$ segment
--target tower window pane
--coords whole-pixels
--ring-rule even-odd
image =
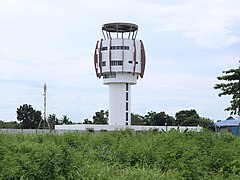
[[[129,50],[129,46],[111,46],[110,49],[113,50]]]
[[[111,61],[111,66],[119,66],[123,65],[123,61],[121,60],[117,60],[115,61]]]
[[[107,47],[102,47],[101,49],[102,51],[106,51],[107,49]]]
[[[103,75],[103,79],[112,78],[116,78],[116,72],[112,72],[110,73],[104,73]]]
[[[106,61],[102,61],[102,66],[106,66]]]

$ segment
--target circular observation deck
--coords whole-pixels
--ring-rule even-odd
[[[138,28],[139,27],[135,24],[131,23],[107,23],[102,25],[102,30],[104,37],[104,39],[112,39],[112,35],[113,33],[116,34],[116,38],[124,38],[124,33],[128,33],[128,39],[135,39],[137,34]],[[119,35],[120,33],[120,37]]]

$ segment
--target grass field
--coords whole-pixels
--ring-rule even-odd
[[[175,131],[171,131],[167,133],[151,131],[142,132],[135,134],[128,130],[123,131],[109,132],[102,132],[98,134],[88,133],[67,133],[59,135],[55,134],[39,134],[35,135],[19,134],[8,134],[0,133],[0,179],[100,179],[240,179],[240,139],[229,134],[217,134],[210,132],[192,132],[182,133]]]

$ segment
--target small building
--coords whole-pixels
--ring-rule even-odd
[[[219,132],[228,132],[233,133],[231,134],[238,136],[236,135],[240,135],[240,116],[231,116],[229,117],[225,120],[219,121],[215,123],[216,131]]]

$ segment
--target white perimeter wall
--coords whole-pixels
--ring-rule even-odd
[[[187,129],[190,131],[195,131],[200,132],[202,129],[202,127],[198,126],[134,126],[130,126],[112,125],[102,125],[84,124],[76,124],[74,125],[56,125],[55,128],[56,131],[60,130],[63,131],[72,131],[70,130],[77,131],[85,131],[89,129],[91,129],[95,131],[108,130],[106,131],[122,130],[128,128],[128,129],[132,129],[136,131],[142,131],[154,129],[158,129],[159,131],[164,130],[164,131],[168,131],[171,129],[180,129],[180,131],[183,131]]]
[[[169,127],[163,126],[120,126],[102,125],[82,124],[75,124],[73,125],[56,125],[55,128],[56,129],[51,132],[54,133],[61,134],[61,133],[74,131],[85,132],[89,130],[100,131],[104,130],[108,131],[121,130],[127,129],[126,128],[135,130],[136,131],[144,131],[154,129],[158,129],[159,131],[164,130],[164,131],[168,131],[171,129],[180,129],[180,131],[183,131],[187,129],[190,131],[195,131],[200,132],[202,129],[202,127],[196,126],[184,126],[180,127],[174,126],[167,126]],[[8,133],[12,134],[16,133],[33,134],[41,134],[50,133],[50,130],[34,129],[0,129],[0,133]]]

